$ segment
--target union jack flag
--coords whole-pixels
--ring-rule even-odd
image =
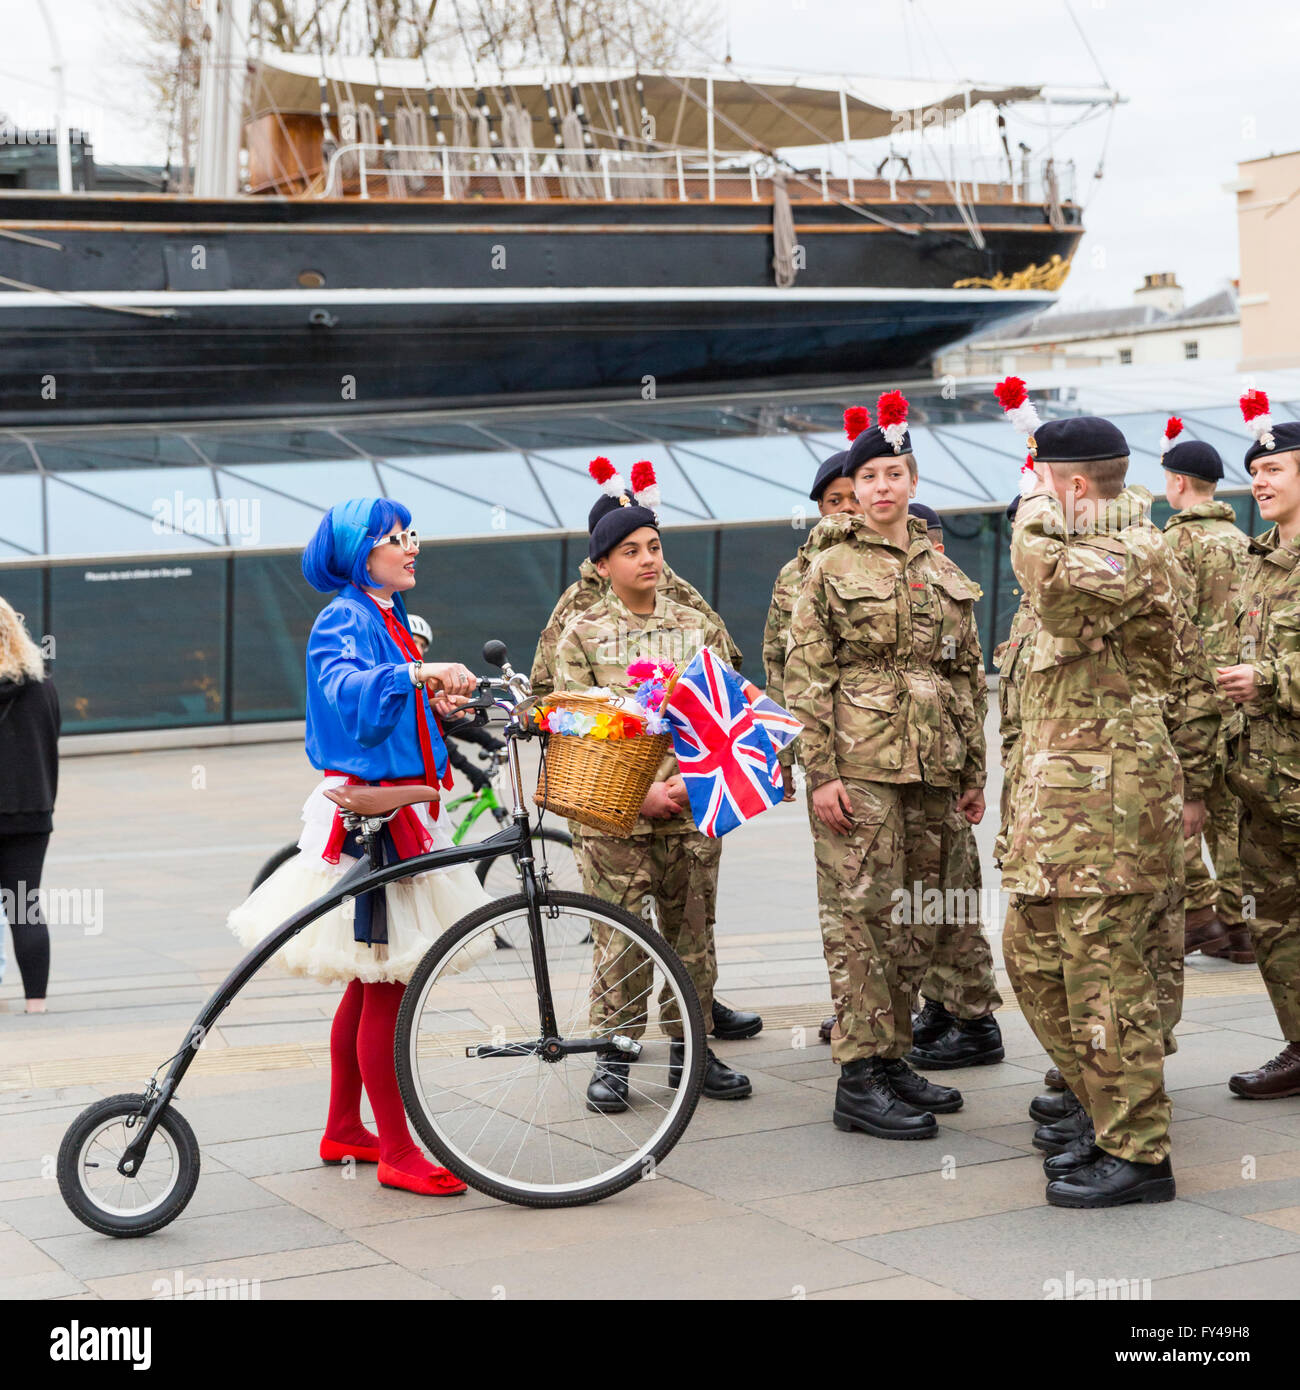
[[[776,749],[785,746],[802,728],[788,713],[722,661],[706,647],[691,660],[662,706],[698,830],[716,839],[783,800]]]

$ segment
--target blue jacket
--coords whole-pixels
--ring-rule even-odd
[[[408,659],[390,636],[376,603],[351,584],[323,609],[313,624],[306,651],[306,753],[314,768],[350,773],[368,782],[425,775],[418,733],[416,700],[423,695],[410,681]],[[439,778],[447,771],[447,753],[432,716],[429,722],[434,758]]]

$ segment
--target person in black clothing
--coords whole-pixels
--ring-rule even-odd
[[[58,778],[59,701],[52,683],[47,677],[41,652],[27,632],[22,618],[7,601],[0,597],[0,895],[13,937],[15,954],[22,977],[28,1013],[44,1012],[49,970],[49,936],[37,896],[50,833]]]
[[[449,760],[452,766],[466,777],[476,793],[491,783],[491,776],[481,768],[477,768],[457,749],[453,740],[461,740],[475,744],[489,751],[499,751],[506,745],[482,726],[475,724],[472,716],[452,716],[440,720],[441,731],[444,736]],[[432,639],[432,629],[425,618],[415,614],[408,614],[409,626],[417,649],[423,657]]]

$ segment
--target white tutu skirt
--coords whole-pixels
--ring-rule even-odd
[[[351,901],[317,918],[288,942],[271,960],[289,973],[327,982],[408,982],[420,960],[439,937],[459,919],[490,901],[469,864],[425,873],[386,887],[388,943],[373,946],[354,940],[354,905]],[[336,806],[323,795],[327,789],[346,784],[346,777],[326,777],[307,798],[302,815],[304,826],[297,854],[285,862],[228,916],[228,927],[246,948],[253,948],[308,903],[329,892],[358,860],[342,853],[336,866],[320,857],[333,827]],[[427,805],[413,807],[438,850],[453,845],[440,802],[432,818]],[[490,931],[475,941],[484,955],[493,948]],[[462,969],[472,962],[470,954],[463,950],[456,959]]]

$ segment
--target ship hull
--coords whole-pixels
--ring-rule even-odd
[[[643,397],[715,386],[840,380],[916,372],[940,349],[1051,302],[1049,293],[952,288],[960,279],[1008,273],[1071,253],[1082,229],[1045,227],[1040,208],[991,208],[982,250],[963,231],[928,222],[917,236],[877,225],[833,204],[799,208],[796,232],[802,264],[792,289],[772,286],[771,210],[756,204],[517,205],[68,198],[7,195],[0,205],[0,250],[0,274],[30,289],[0,288],[0,424],[18,425],[407,410],[595,396]]]

